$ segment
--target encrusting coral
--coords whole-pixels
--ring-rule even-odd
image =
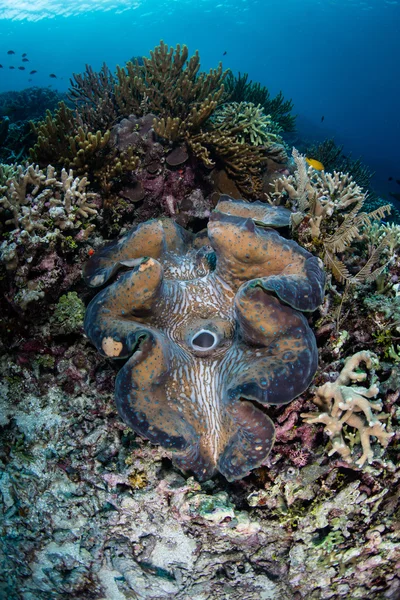
[[[95,254],[85,266],[84,277],[90,286],[104,285],[121,266],[134,268],[96,296],[87,308],[84,330],[103,356],[129,359],[117,377],[115,395],[120,416],[138,433],[172,451],[175,464],[185,471],[191,470],[201,479],[207,479],[218,470],[229,480],[238,479],[265,460],[274,442],[274,427],[272,421],[255,403],[263,405],[287,403],[307,388],[317,367],[317,350],[313,333],[301,311],[313,311],[322,301],[325,277],[318,260],[291,240],[286,240],[268,226],[288,226],[290,214],[285,208],[225,200],[210,217],[207,237],[202,233],[194,236],[168,220],[146,222]],[[264,226],[257,226],[252,218]]]
[[[381,402],[372,400],[379,392],[378,386],[374,383],[368,388],[348,384],[366,381],[367,373],[360,371],[359,367],[362,362],[370,369],[375,358],[371,352],[361,351],[347,359],[343,368],[335,382],[328,382],[317,388],[313,401],[321,411],[317,413],[302,413],[301,417],[308,423],[321,423],[325,426],[324,431],[331,439],[332,447],[328,453],[330,457],[334,453],[339,453],[343,460],[361,467],[367,462],[371,463],[374,458],[374,453],[371,447],[371,438],[375,437],[379,444],[385,448],[394,434],[386,431],[384,421],[390,416],[384,413],[376,414],[372,411],[379,411],[383,408]],[[350,432],[345,430],[347,425],[357,430],[362,449],[361,457],[354,461],[350,445]]]

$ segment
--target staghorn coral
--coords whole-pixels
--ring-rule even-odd
[[[110,196],[115,183],[115,179],[137,168],[140,159],[134,154],[133,149],[128,147],[121,151],[110,142],[111,130],[103,131],[98,130],[95,134],[88,130],[87,125],[82,125],[79,115],[70,110],[64,103],[60,103],[59,107],[54,116],[48,111],[45,121],[31,125],[37,137],[37,142],[30,151],[30,156],[42,166],[52,162],[58,167],[72,168],[77,174],[89,177],[97,184],[106,197]]]
[[[117,67],[117,83],[114,90],[116,102],[121,114],[127,116],[132,113],[139,115],[149,112],[153,112],[163,118],[178,118],[189,123],[193,121],[205,120],[216,106],[222,96],[223,90],[223,81],[225,74],[220,63],[217,69],[213,69],[208,73],[199,72],[200,66],[200,59],[197,51],[188,61],[188,47],[179,45],[170,48],[162,41],[151,53],[151,58],[143,58],[143,66],[137,62],[128,62],[125,68]]]
[[[333,139],[327,139],[318,145],[314,144],[308,147],[305,152],[306,156],[319,160],[324,166],[326,171],[331,172],[335,171],[349,174],[357,185],[367,190],[370,188],[370,184],[374,173],[369,170],[367,166],[363,165],[360,159],[354,160],[349,154],[348,156],[343,153],[343,146],[338,146]]]
[[[292,132],[295,130],[295,116],[290,114],[293,107],[293,100],[285,100],[281,91],[275,98],[271,98],[269,90],[264,86],[258,83],[248,82],[248,73],[240,74],[240,71],[237,77],[229,69],[225,81],[225,101],[234,102],[250,102],[256,105],[261,105],[266,115],[270,115],[272,119],[281,129],[281,131]]]
[[[85,267],[84,278],[90,286],[102,286],[122,266],[134,268],[96,296],[88,307],[85,318],[85,332],[103,356],[129,359],[118,375],[116,383],[116,400],[121,417],[138,433],[172,451],[175,464],[184,470],[193,470],[200,479],[208,479],[218,470],[229,480],[238,479],[266,459],[275,439],[273,421],[252,402],[266,405],[287,403],[307,388],[317,366],[317,351],[314,337],[301,311],[312,311],[321,303],[324,287],[324,276],[317,259],[291,241],[285,240],[274,230],[256,226],[250,217],[254,206],[256,219],[266,225],[279,226],[290,221],[286,209],[239,201],[230,203],[228,215],[218,209],[211,216],[208,226],[208,240],[203,233],[195,237],[169,220],[147,222],[129,232],[122,240],[111,243],[92,257]]]
[[[53,116],[50,110],[46,110],[46,118],[38,123],[31,122],[32,131],[37,137],[37,141],[30,150],[31,159],[38,163],[41,167],[51,163],[67,165],[73,157],[69,147],[69,139],[78,133],[79,123],[73,110],[67,107],[64,102],[60,102]]]
[[[272,142],[282,143],[279,133],[283,130],[271,120],[270,115],[266,115],[260,105],[256,105],[251,102],[229,102],[218,107],[214,112],[211,118],[212,123],[221,131],[230,130],[233,128],[238,130],[237,137],[240,143],[246,143],[257,146],[264,145],[268,145]]]
[[[99,73],[94,72],[90,65],[86,65],[86,71],[82,74],[73,74],[73,78],[69,80],[71,85],[68,92],[68,98],[74,104],[78,111],[82,122],[92,131],[103,130],[108,130],[113,126],[119,117],[119,115],[115,101],[115,95],[114,90],[115,82],[115,78],[105,63],[102,67]]]
[[[85,191],[88,184],[87,178],[75,178],[72,169],[68,173],[64,168],[60,174],[59,180],[53,166],[49,165],[45,173],[36,165],[31,164],[25,167],[19,165],[16,174],[7,181],[7,185],[3,190],[4,195],[0,200],[2,212],[5,216],[5,225],[13,226],[15,230],[24,230],[29,234],[39,231],[43,232],[50,229],[49,221],[53,223],[53,228],[64,230],[77,228],[86,220],[97,213],[97,206],[91,200],[98,195]]]
[[[348,463],[363,467],[366,462],[371,463],[374,459],[374,453],[371,447],[371,438],[375,437],[381,446],[385,448],[394,434],[386,431],[384,421],[390,416],[384,413],[376,414],[372,411],[380,411],[382,407],[382,402],[370,400],[379,394],[379,387],[373,383],[369,388],[348,385],[357,382],[366,381],[367,374],[359,370],[360,363],[364,363],[369,370],[376,358],[371,352],[361,351],[347,359],[344,366],[335,382],[329,382],[317,388],[313,402],[321,409],[319,413],[300,413],[307,424],[324,423],[324,431],[331,439],[331,448],[328,453],[329,457],[336,452]],[[362,449],[362,456],[354,461],[352,454],[351,447],[354,443],[346,426],[349,426],[357,430]]]
[[[79,174],[87,174],[99,169],[105,163],[105,155],[104,151],[108,145],[110,137],[109,129],[103,133],[99,130],[95,133],[90,132],[86,127],[82,127],[76,114],[63,103],[60,103],[59,107],[54,116],[48,110],[45,120],[36,124],[32,123],[32,128],[37,137],[37,142],[30,151],[31,158],[38,162],[40,166],[52,163],[58,166],[62,165],[68,168],[73,168]]]
[[[370,254],[364,265],[353,275],[338,255],[348,250],[352,241],[362,239],[362,235],[368,238],[368,230],[374,219],[382,219],[391,209],[390,205],[381,206],[371,213],[360,212],[365,200],[366,195],[348,174],[334,172],[333,174],[321,172],[307,166],[305,159],[294,147],[292,154],[297,168],[294,174],[275,180],[275,191],[272,195],[272,202],[279,204],[289,199],[295,212],[292,216],[292,229],[296,232],[301,243],[313,251],[318,251],[325,264],[339,282],[356,283],[375,280],[386,266],[387,261],[376,267],[387,246],[391,241],[391,236],[385,236],[380,244],[370,248]]]

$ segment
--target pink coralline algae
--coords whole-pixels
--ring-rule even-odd
[[[314,336],[302,311],[313,311],[322,302],[325,278],[318,259],[292,241],[284,239],[272,227],[288,226],[290,213],[284,208],[233,200],[224,197],[210,217],[207,233],[193,235],[169,219],[148,221],[133,229],[121,239],[111,243],[94,255],[85,266],[84,278],[91,287],[103,286],[122,266],[131,269],[95,296],[87,308],[84,327],[87,334],[102,355],[127,360],[117,376],[115,393],[118,410],[123,420],[139,434],[171,451],[174,463],[184,471],[192,471],[201,480],[209,478],[218,471],[231,481],[242,477],[265,460],[274,442],[276,429],[262,406],[286,404],[308,388],[317,366],[317,350]]]

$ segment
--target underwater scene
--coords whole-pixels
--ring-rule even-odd
[[[0,0],[0,600],[281,600],[400,599],[400,119],[399,115],[400,3],[396,0],[67,0]]]

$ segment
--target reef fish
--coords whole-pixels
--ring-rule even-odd
[[[25,67],[21,66],[19,66],[18,69],[21,70],[25,70]]]
[[[320,171],[323,170],[324,170],[324,165],[319,161],[318,160],[306,157],[306,159],[305,159],[307,163],[308,164],[316,170]]]
[[[6,53],[9,55],[12,55],[16,53],[12,50],[10,50]]]
[[[0,64],[0,68],[3,68],[3,65]]]
[[[9,66],[9,69],[13,69],[12,70],[16,68],[13,66]]]
[[[23,57],[22,62],[29,62],[29,59],[28,58],[24,58]]]
[[[22,57],[26,57],[27,55],[27,53],[23,53],[22,56]]]
[[[56,75],[52,73],[52,74],[49,75],[50,78],[57,78],[57,76]]]
[[[30,75],[32,75],[38,72],[36,70],[32,70],[30,73]]]

